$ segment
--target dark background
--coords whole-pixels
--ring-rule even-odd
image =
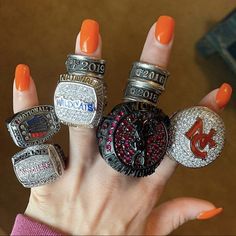
[[[0,228],[9,233],[16,214],[24,211],[28,200],[29,191],[23,188],[16,179],[12,167],[10,157],[19,149],[14,145],[9,136],[4,125],[5,118],[12,114],[12,85],[15,66],[21,62],[30,65],[32,75],[36,83],[41,104],[47,104],[52,103],[53,94],[59,74],[65,71],[64,62],[67,54],[73,52],[76,37],[83,19],[88,18],[96,19],[100,23],[103,42],[103,58],[107,60],[107,69],[106,80],[109,87],[108,93],[109,99],[108,110],[121,101],[123,90],[127,79],[130,66],[133,61],[138,60],[149,28],[161,14],[168,14],[176,18],[176,30],[175,43],[169,68],[171,73],[166,92],[160,99],[160,106],[169,114],[178,109],[195,104],[209,91],[219,86],[224,82],[229,82],[236,88],[236,76],[231,73],[218,56],[206,60],[200,57],[195,49],[195,44],[199,38],[236,6],[236,1],[224,0],[142,0],[82,0],[0,0],[0,143],[1,147],[0,162]],[[207,235],[221,235],[236,234],[235,218],[236,210],[236,167],[236,152],[235,139],[236,135],[235,114],[235,97],[222,115],[227,127],[227,142],[222,156],[212,165],[206,168],[195,170],[179,167],[169,183],[160,201],[182,196],[190,196],[202,198],[211,201],[218,207],[224,207],[224,212],[220,216],[204,222],[194,221],[190,222],[176,230],[173,234],[186,235],[195,234]],[[61,144],[67,151],[67,142],[65,138],[68,129],[64,127],[62,131],[55,137],[54,141]]]

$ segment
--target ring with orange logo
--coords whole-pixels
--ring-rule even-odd
[[[167,152],[168,156],[184,166],[192,168],[197,168],[206,166],[211,163],[219,157],[222,151],[224,146],[225,134],[225,128],[224,123],[220,116],[213,111],[206,107],[200,106],[195,106],[183,110],[174,114],[171,119],[171,123],[169,132],[170,140]]]

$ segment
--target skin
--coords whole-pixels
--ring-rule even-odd
[[[166,235],[187,221],[195,219],[201,212],[211,210],[215,208],[213,204],[207,201],[193,198],[178,198],[162,204],[158,206],[158,201],[163,191],[168,180],[173,173],[177,165],[176,163],[166,156],[154,174],[148,177],[142,178],[135,178],[124,176],[117,172],[107,165],[100,155],[97,147],[94,129],[73,128],[69,128],[69,160],[64,175],[53,184],[32,188],[28,205],[26,209],[25,214],[62,232],[74,235],[92,235],[96,234],[105,235],[136,235],[145,234]],[[155,38],[154,34],[155,28],[155,23],[149,31],[140,60],[167,68],[173,40],[168,45],[161,45]],[[39,103],[34,82],[31,77],[29,89],[23,92],[16,90],[15,85],[13,87],[13,104],[14,112],[18,112],[36,105]],[[208,94],[199,104],[207,106],[217,112],[221,111],[215,101],[216,94],[218,90],[216,89]],[[97,50],[88,56],[101,57],[101,36]],[[80,51],[79,44],[80,37],[77,36],[75,54],[86,55]]]

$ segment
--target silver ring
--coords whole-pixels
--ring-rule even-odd
[[[61,122],[67,125],[77,127],[81,127],[92,128],[97,126],[103,114],[105,103],[106,105],[106,93],[105,84],[102,80],[89,76],[81,75],[61,74],[60,77],[59,82],[56,88],[54,96],[54,100],[55,110],[56,114]]]
[[[44,143],[60,130],[60,123],[58,119],[55,114],[54,107],[50,105],[40,105],[17,113],[12,117],[6,120],[6,124],[9,132],[13,140],[17,146],[22,147],[26,147]]]
[[[225,128],[224,123],[220,116],[208,108],[200,106],[195,106],[176,113],[171,119],[171,124],[169,132],[170,140],[169,146],[167,151],[167,155],[175,160],[179,163],[187,167],[196,168],[205,166],[209,164],[215,160],[220,155],[222,150],[224,146],[225,134]]]
[[[24,187],[28,188],[35,187],[43,185],[48,184],[55,181],[59,177],[62,175],[65,167],[65,162],[64,164],[65,157],[63,152],[60,146],[58,145],[44,144],[40,144],[42,145],[37,145],[29,147],[15,154],[12,158],[12,162],[15,173],[19,181]]]
[[[158,101],[158,97],[160,96],[161,92],[160,90],[155,89],[147,84],[146,82],[142,81],[129,81],[126,87],[126,88],[124,96],[124,101],[136,101],[143,102],[156,106]]]
[[[104,77],[105,69],[105,60],[100,59],[86,56],[79,55],[75,55],[69,54],[66,61],[66,67],[69,74],[74,74],[79,75],[83,74],[84,75],[91,76],[102,79]]]
[[[130,72],[129,80],[137,80],[145,81],[151,85],[152,86],[156,87],[161,90],[164,90],[168,78],[170,74],[168,71],[163,69],[156,65],[146,63],[142,62],[134,62],[132,66],[132,68]]]

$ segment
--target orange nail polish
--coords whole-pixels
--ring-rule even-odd
[[[28,66],[23,64],[18,64],[15,70],[15,83],[16,89],[20,91],[24,91],[28,89],[29,88],[30,80],[30,70]]]
[[[217,93],[216,98],[216,102],[219,107],[220,108],[224,108],[227,104],[229,101],[231,97],[232,92],[232,88],[229,84],[225,83],[223,84],[222,84]]]
[[[157,40],[162,44],[168,44],[171,40],[173,36],[174,30],[175,22],[173,18],[169,16],[160,16],[157,21],[156,25],[155,34]]]
[[[98,22],[95,21],[90,19],[85,19],[87,20],[84,20],[81,27],[80,36],[80,47],[81,51],[86,53],[89,54],[93,53],[97,49],[99,40],[99,26]]]
[[[204,220],[212,218],[217,215],[220,214],[223,210],[223,208],[215,208],[215,209],[207,211],[201,212],[197,217],[198,220]]]

